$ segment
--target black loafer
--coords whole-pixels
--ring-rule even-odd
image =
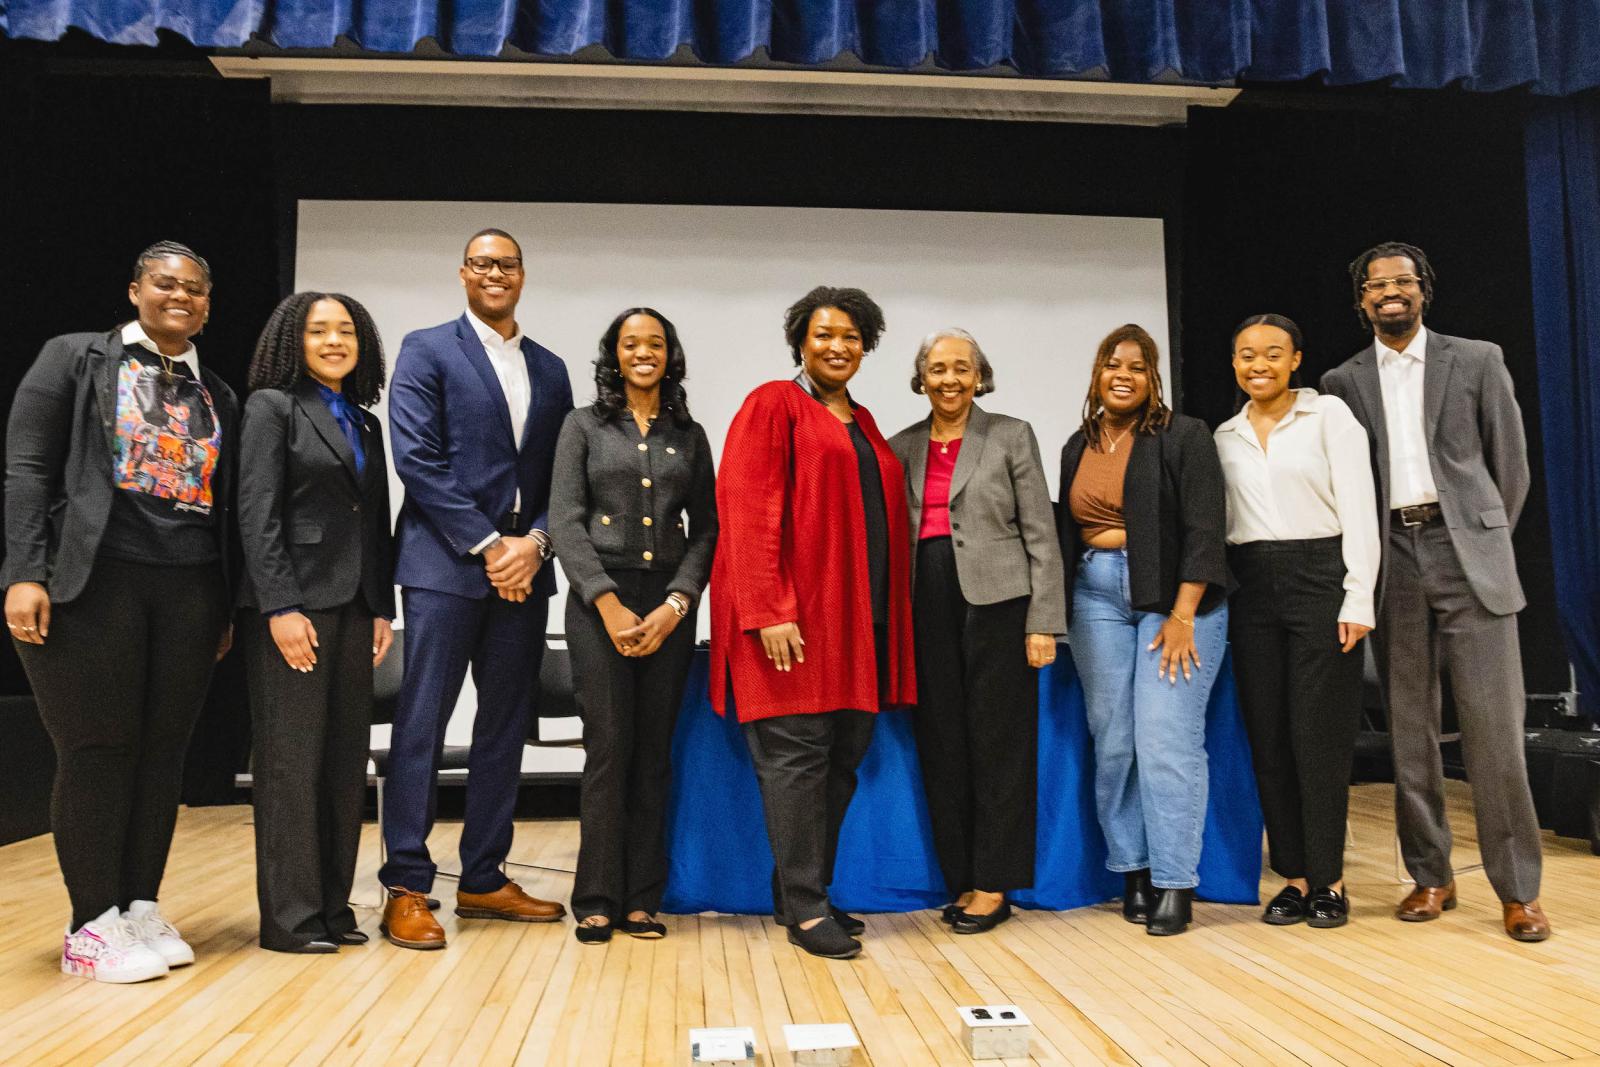
[[[640,939],[656,939],[665,938],[667,931],[665,925],[653,919],[637,920],[625,919],[619,924],[619,928],[625,933],[632,937]]]
[[[1147,922],[1155,897],[1155,892],[1148,868],[1124,873],[1125,888],[1122,911],[1124,919],[1130,923],[1143,924]]]
[[[809,929],[804,929],[798,924],[788,927],[788,941],[817,957],[841,960],[855,958],[862,950],[862,944],[847,934],[836,920],[829,915]]]
[[[973,915],[964,911],[960,912],[951,924],[954,932],[960,934],[975,934],[987,932],[1012,917],[1012,909],[1009,902],[1003,902],[993,912],[983,915]]]
[[[597,925],[586,925],[581,922],[575,928],[575,938],[581,943],[587,945],[597,945],[604,944],[610,941],[614,932],[613,924]]]
[[[1282,926],[1297,924],[1307,919],[1307,901],[1305,895],[1295,886],[1285,886],[1267,905],[1262,916],[1262,921],[1268,924]]]
[[[1178,889],[1163,888],[1158,890],[1158,897],[1146,924],[1146,933],[1155,936],[1170,936],[1184,933],[1192,920],[1192,900],[1193,890],[1188,888]]]
[[[837,922],[847,935],[854,937],[860,937],[865,931],[866,927],[864,922],[858,918],[830,905],[830,915]]]
[[[1345,925],[1349,918],[1349,904],[1345,894],[1325,887],[1314,890],[1307,908],[1307,924],[1311,927],[1320,929],[1335,928]]]

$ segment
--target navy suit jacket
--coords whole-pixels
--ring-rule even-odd
[[[562,422],[574,404],[565,364],[559,357],[525,337],[521,345],[530,380],[530,403],[520,447],[512,440],[512,428],[504,392],[480,341],[465,317],[406,335],[397,356],[388,403],[396,471],[406,491],[396,530],[397,584],[478,599],[493,593],[482,560],[470,551],[495,531],[521,492],[521,531],[545,528],[555,448]],[[534,580],[533,594],[550,597],[555,591],[554,567],[546,562]]]

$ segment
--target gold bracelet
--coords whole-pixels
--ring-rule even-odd
[[[1194,625],[1194,620],[1192,617],[1188,619],[1183,618],[1175,609],[1168,614],[1173,618],[1185,625],[1193,629]]]

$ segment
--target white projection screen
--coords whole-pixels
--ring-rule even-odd
[[[980,404],[1033,424],[1054,495],[1060,448],[1079,421],[1095,344],[1114,326],[1137,321],[1164,345],[1170,336],[1161,219],[994,213],[674,205],[302,200],[298,206],[295,288],[345,292],[366,305],[378,324],[391,365],[406,332],[460,316],[465,304],[457,272],[466,239],[482,227],[502,228],[520,239],[527,278],[517,318],[524,332],[565,359],[578,405],[592,400],[596,341],[618,310],[635,305],[654,306],[675,322],[688,357],[690,406],[719,457],[725,430],[746,394],[760,383],[796,373],[781,331],[783,309],[816,284],[863,287],[884,308],[888,328],[877,351],[868,356],[851,389],[889,435],[927,414],[927,402],[908,389],[913,357],[926,332],[951,325],[968,330],[979,340],[995,369],[997,391]],[[450,743],[465,743],[475,699],[469,680],[450,731]],[[565,581],[550,610],[551,630],[562,629]],[[396,510],[403,491],[390,473]],[[708,612],[701,612],[701,637],[706,636]],[[1162,374],[1171,381],[1165,350]]]

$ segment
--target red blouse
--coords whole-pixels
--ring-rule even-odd
[[[866,408],[857,407],[854,415],[877,456],[885,494],[889,557],[889,610],[885,677],[880,679],[876,665],[865,525],[858,462],[848,427],[794,381],[778,381],[758,387],[746,400],[726,434],[716,489],[720,530],[711,577],[711,703],[719,714],[735,708],[740,722],[783,715],[853,709],[875,712],[883,706],[913,704],[916,696],[910,613],[910,538],[905,493],[887,490],[904,485],[905,473]],[[757,630],[787,621],[799,625],[806,660],[781,673],[767,660]]]
[[[918,539],[952,536],[949,514],[949,490],[962,443],[960,438],[942,444],[930,440],[922,498],[923,502]]]

